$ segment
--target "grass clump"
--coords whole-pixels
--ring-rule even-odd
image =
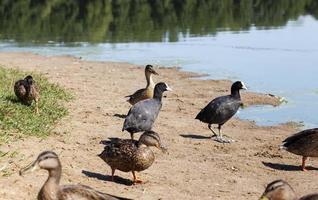
[[[41,137],[47,136],[50,132],[58,120],[67,115],[68,111],[64,104],[66,102],[72,99],[72,95],[59,86],[48,82],[47,78],[40,74],[23,72],[12,69],[6,69],[0,66],[0,139],[0,144],[6,142],[11,138],[19,137],[25,135],[31,135]],[[39,114],[35,113],[34,101],[31,106],[27,106],[20,103],[14,93],[13,87],[16,80],[22,79],[29,74],[33,76],[40,94],[39,107]]]

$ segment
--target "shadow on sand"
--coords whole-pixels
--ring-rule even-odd
[[[123,114],[115,114],[112,116],[120,118],[125,119],[127,115]]]
[[[112,182],[112,177],[108,175],[104,175],[99,173],[87,171],[86,170],[82,170],[82,173],[88,177],[93,178],[95,178],[99,180]],[[114,182],[120,184],[124,185],[129,186],[133,185],[133,181],[128,179],[123,178],[118,176],[114,176]]]
[[[180,134],[180,136],[185,138],[200,139],[211,139],[211,136],[206,136],[191,134],[186,134],[188,135],[184,134]]]
[[[287,171],[302,171],[302,170],[301,166],[290,165],[286,164],[274,163],[266,162],[262,162],[264,166],[274,169],[278,170]],[[318,170],[318,168],[313,167],[309,166],[305,168],[308,170]]]

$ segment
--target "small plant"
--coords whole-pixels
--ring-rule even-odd
[[[0,144],[7,142],[11,139],[22,137],[25,135],[29,135],[41,137],[47,136],[53,128],[57,121],[63,117],[68,113],[67,109],[64,104],[68,101],[72,99],[72,95],[56,84],[49,83],[47,79],[43,75],[34,73],[22,72],[12,69],[6,69],[0,66],[0,140]],[[40,97],[39,106],[40,114],[35,114],[34,102],[31,106],[27,106],[20,103],[14,93],[13,88],[15,81],[21,79],[30,74],[32,75],[39,89]]]

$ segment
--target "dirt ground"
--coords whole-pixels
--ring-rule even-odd
[[[160,75],[153,78],[156,82],[165,81],[173,88],[173,92],[167,92],[163,102],[163,107],[153,129],[160,134],[163,142],[168,148],[168,153],[164,154],[155,148],[156,158],[154,164],[147,170],[138,174],[146,183],[137,185],[131,185],[132,174],[116,171],[115,183],[110,180],[110,169],[97,155],[102,151],[103,147],[99,142],[111,137],[129,138],[129,134],[121,131],[124,119],[119,116],[126,114],[130,106],[125,100],[124,96],[132,93],[136,90],[145,86],[144,70],[142,66],[137,66],[125,63],[101,62],[90,62],[67,56],[59,57],[48,57],[25,53],[0,53],[0,65],[23,70],[30,70],[43,73],[53,83],[57,83],[69,90],[75,95],[75,99],[68,104],[70,114],[56,125],[52,134],[46,139],[31,137],[23,138],[0,147],[1,151],[17,152],[15,156],[5,157],[0,160],[0,169],[10,169],[12,174],[0,177],[0,199],[20,200],[25,199],[35,199],[38,191],[48,176],[45,171],[38,171],[21,177],[17,174],[19,169],[35,159],[39,153],[45,150],[52,150],[59,154],[63,167],[62,184],[77,183],[85,184],[107,193],[135,199],[220,199],[224,200],[241,199],[257,199],[263,192],[266,184],[276,179],[284,179],[292,185],[297,193],[301,195],[317,191],[317,168],[312,167],[308,172],[300,171],[301,158],[284,151],[279,151],[278,147],[283,139],[296,131],[295,127],[287,124],[273,127],[260,127],[249,121],[244,121],[234,118],[224,125],[223,132],[237,142],[230,144],[222,144],[214,142],[209,138],[211,134],[206,125],[193,118],[214,97],[229,93],[230,82],[225,80],[218,81],[196,79],[196,74],[180,71],[175,68],[165,68],[161,67],[156,69]],[[246,105],[257,104],[277,104],[277,100],[269,95],[256,94],[249,92],[243,92],[243,98]],[[318,161],[310,158],[307,164],[318,167]]]

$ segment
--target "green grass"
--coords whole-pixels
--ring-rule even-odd
[[[6,69],[0,66],[0,144],[6,143],[12,139],[14,139],[28,135],[43,137],[47,136],[54,127],[54,126],[58,120],[67,115],[68,111],[65,106],[65,102],[70,101],[72,98],[71,94],[56,84],[49,83],[47,79],[43,75],[29,72],[23,72],[11,69]],[[40,91],[39,110],[39,114],[35,113],[34,101],[31,106],[27,106],[20,103],[14,93],[13,88],[15,81],[23,78],[31,73]]]

